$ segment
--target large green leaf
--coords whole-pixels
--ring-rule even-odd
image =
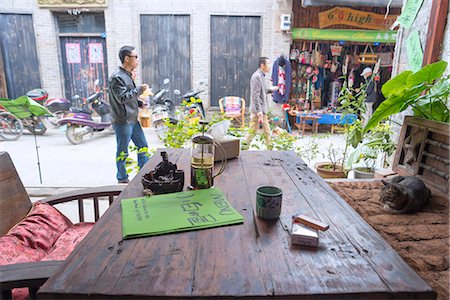
[[[419,107],[413,108],[414,114],[416,116],[422,117],[427,119],[432,120],[443,122],[449,122],[449,111],[447,107],[441,102],[435,101],[433,102],[429,102],[426,104]]]
[[[448,77],[445,77],[435,83],[430,89],[428,93],[429,97],[438,97],[442,99],[444,99],[448,97],[450,93],[450,81]]]
[[[410,75],[407,79],[406,83],[409,87],[413,87],[419,85],[423,83],[432,84],[434,80],[435,80],[441,77],[447,67],[448,63],[444,61],[439,61],[428,65],[424,67],[420,70]]]
[[[371,129],[375,127],[378,123],[387,118],[391,115],[398,113],[402,111],[406,108],[404,104],[404,97],[400,96],[393,95],[381,103],[375,111],[372,116],[369,120],[363,131],[363,132],[367,132]]]
[[[387,98],[391,95],[395,93],[399,93],[405,89],[407,88],[407,80],[410,75],[414,73],[413,72],[408,70],[401,73],[386,82],[382,87],[382,91],[383,95]]]

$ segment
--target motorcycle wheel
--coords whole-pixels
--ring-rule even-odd
[[[163,140],[165,136],[168,129],[169,128],[162,123],[160,123],[155,125],[155,129],[158,137],[160,140]]]
[[[83,135],[77,135],[75,131],[77,127],[75,126],[68,126],[66,132],[66,136],[70,143],[77,145],[81,143],[83,139]]]
[[[38,135],[44,135],[47,129],[43,122],[41,118],[37,118],[35,122],[34,120],[32,123],[34,125],[26,126],[27,130],[33,134]]]
[[[21,121],[13,115],[7,112],[1,112],[0,115],[0,138],[6,140],[14,141],[18,139],[22,136],[23,132],[23,125]]]

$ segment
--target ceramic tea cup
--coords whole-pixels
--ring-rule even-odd
[[[256,195],[256,208],[257,216],[264,219],[277,219],[281,213],[282,199],[282,191],[280,188],[272,186],[261,186],[257,188]]]

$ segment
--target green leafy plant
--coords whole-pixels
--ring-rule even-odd
[[[381,123],[367,133],[365,133],[363,138],[361,142],[356,145],[354,150],[350,154],[346,163],[346,168],[351,168],[353,164],[354,164],[362,160],[365,165],[366,169],[370,172],[374,172],[375,166],[376,161],[380,154],[386,156],[390,156],[395,151],[396,147],[395,143],[392,139],[392,131],[387,123]],[[383,163],[385,164],[387,160],[383,159]],[[359,127],[359,124],[355,125]]]
[[[337,110],[344,115],[355,114],[360,120],[364,120],[364,115],[366,111],[365,101],[367,96],[366,91],[365,93],[367,83],[365,83],[358,89],[354,89],[353,87],[349,87],[346,80],[343,85],[339,94],[338,99],[340,106]]]
[[[197,120],[191,122],[187,119],[183,118],[176,124],[171,124],[168,120],[165,124],[168,128],[166,134],[163,138],[164,146],[170,148],[183,148],[187,147],[193,135],[201,132],[201,125],[200,127]],[[279,134],[271,136],[271,144],[268,148],[272,150],[294,150],[294,143],[297,139],[295,137],[290,135],[286,130],[279,130]],[[250,130],[248,126],[242,127],[229,127],[227,134],[243,139]],[[255,149],[261,149],[261,145],[264,145],[264,138],[263,134],[257,133],[255,136],[256,143],[252,143]],[[213,115],[208,125],[204,127],[206,132],[210,126],[223,120],[223,117],[218,114]],[[247,146],[241,143],[241,148],[245,148]]]
[[[318,141],[320,137],[318,135],[314,134],[311,139],[309,139],[307,143],[303,145],[297,146],[294,149],[298,156],[300,156],[305,162],[309,162],[313,160],[317,157],[320,152],[319,147],[319,143]]]
[[[427,65],[415,73],[411,71],[405,71],[399,74],[388,81],[382,86],[382,93],[386,98],[375,111],[365,127],[363,132],[368,132],[383,120],[394,114],[399,113],[411,107],[415,116],[423,117],[427,119],[449,123],[449,103],[450,87],[449,76],[442,76],[447,67],[448,63],[444,61],[440,61],[435,63]]]
[[[325,170],[328,167],[329,170],[337,171],[335,170],[344,171],[342,164],[343,166],[344,157],[339,154],[343,153],[342,149],[338,147],[335,147],[332,142],[327,149],[327,153],[326,154],[322,154],[324,158],[328,159],[331,165],[329,167],[327,166],[326,165]]]
[[[123,151],[122,151],[116,159],[116,161],[124,160],[125,162],[126,173],[128,174],[137,173],[140,171],[140,167],[138,166],[138,162],[132,157],[129,155],[135,151],[136,155],[143,153],[146,155],[144,156],[150,157],[155,153],[156,149],[152,148],[153,149],[148,149],[147,147],[139,148],[135,145],[131,145],[127,148],[129,149],[129,154],[128,154]]]

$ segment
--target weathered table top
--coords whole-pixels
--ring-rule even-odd
[[[138,298],[209,298],[213,296],[223,298],[240,297],[311,298],[433,298],[436,294],[365,221],[319,177],[311,170],[292,152],[244,151],[240,158],[229,161],[225,172],[215,179],[215,186],[221,189],[235,209],[245,217],[244,224],[136,239],[122,240],[120,199],[143,196],[140,176],[136,176],[115,202],[110,207],[88,235],[73,252],[59,271],[44,284],[39,293],[41,299],[64,298]],[[330,224],[330,230],[320,234],[319,248],[314,249],[290,244],[291,215],[301,213]],[[256,217],[255,209],[256,187],[268,184],[283,188],[283,203],[281,217],[276,221],[266,221]],[[186,171],[186,187],[190,183],[189,160],[189,150],[168,150],[170,160]],[[158,152],[140,172],[148,172],[161,160]]]

